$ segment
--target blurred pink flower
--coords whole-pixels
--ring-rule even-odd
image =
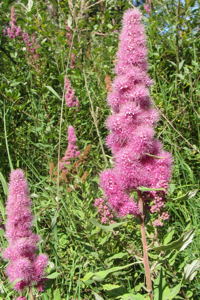
[[[16,16],[14,8],[14,6],[12,6],[11,9],[11,17],[10,26],[12,27],[8,28],[7,29],[7,33],[11,39],[13,39],[21,34],[21,28],[20,26],[16,27],[17,23],[16,20]],[[5,29],[3,32],[4,36],[5,34]]]
[[[65,91],[66,89],[65,95],[66,105],[69,107],[75,107],[73,106],[77,107],[79,106],[79,102],[76,96],[75,97],[75,92],[72,88],[71,84],[67,76],[65,76]]]
[[[144,5],[144,8],[149,15],[151,11],[150,6],[151,5],[148,4]]]
[[[64,156],[61,160],[59,164],[59,168],[60,170],[64,170],[67,168],[63,165],[69,165],[71,162],[71,160],[80,155],[80,151],[77,150],[78,148],[76,144],[77,143],[76,139],[76,135],[73,127],[71,126],[69,126],[68,129],[68,146]]]

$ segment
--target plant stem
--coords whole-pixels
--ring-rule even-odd
[[[88,87],[86,74],[84,69],[83,68],[83,73],[85,81],[85,85],[86,89],[89,99],[91,107],[91,114],[93,118],[95,127],[96,128],[97,136],[98,136],[100,145],[104,159],[106,165],[108,168],[108,161],[106,156],[105,153],[103,145],[100,134],[98,127],[98,124],[96,116],[94,110],[93,102],[90,96],[90,93]]]
[[[32,293],[32,289],[33,288],[29,287],[30,296],[31,300],[34,300],[33,291]]]
[[[146,236],[145,229],[145,217],[143,213],[143,199],[140,191],[138,191],[138,198],[139,210],[139,214],[141,230],[142,239],[143,249],[143,261],[145,270],[146,282],[148,293],[149,298],[152,300],[153,300],[153,296],[151,279],[149,263],[148,257],[147,246]]]

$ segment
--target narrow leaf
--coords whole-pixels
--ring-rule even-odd
[[[179,64],[179,70],[181,70],[185,61],[186,60],[182,60]]]
[[[2,173],[0,171],[0,180],[2,184],[5,196],[9,195],[8,194],[8,186],[6,181]]]
[[[174,298],[179,292],[181,287],[181,283],[179,284],[173,288],[170,292],[170,293],[166,298],[165,296],[164,300],[169,300],[174,299]]]
[[[101,281],[107,277],[109,275],[116,272],[120,271],[129,267],[135,264],[142,263],[140,262],[135,262],[124,266],[116,267],[114,267],[110,269],[94,273],[94,275],[93,280],[100,281]]]
[[[55,272],[51,274],[46,277],[46,278],[50,279],[54,279],[58,277],[60,274],[61,273]]]
[[[127,253],[118,253],[106,259],[108,261],[114,260],[115,259],[119,259],[127,255]]]
[[[198,259],[194,260],[191,264],[187,264],[185,268],[184,269],[184,277],[183,281],[186,282],[184,281],[191,280],[189,281],[193,280],[195,273],[200,267],[200,259]]]
[[[143,192],[148,191],[165,191],[165,189],[163,188],[152,188],[142,187],[138,187],[138,191],[139,190]]]
[[[54,296],[53,300],[61,300],[61,297],[59,289],[57,288],[54,292]]]
[[[94,225],[100,228],[105,231],[110,231],[115,228],[127,223],[127,221],[118,223],[114,223],[108,226],[102,225],[99,223],[98,223],[96,219],[92,218],[91,220],[90,218],[90,222]]]
[[[51,87],[50,86],[46,86],[46,88],[47,88],[60,100],[62,100],[55,90]]]
[[[95,297],[95,300],[105,300],[103,298],[96,293],[94,292],[92,292]]]
[[[194,190],[187,192],[188,193],[184,195],[177,198],[171,199],[174,201],[180,201],[187,200],[192,198],[197,194],[198,190],[197,188],[196,190]]]
[[[119,288],[120,286],[120,285],[106,284],[104,286],[103,284],[103,289],[108,291]]]
[[[182,251],[191,243],[194,236],[194,229],[192,229],[182,235],[178,240],[166,245],[162,245],[158,247],[151,248],[151,250],[159,251],[162,250],[164,251],[174,249],[181,251]]]

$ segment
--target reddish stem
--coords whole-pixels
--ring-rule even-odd
[[[138,191],[138,196],[139,214],[140,222],[142,239],[143,247],[143,261],[145,270],[146,282],[148,293],[149,298],[152,300],[153,300],[153,294],[152,287],[150,270],[148,256],[147,245],[145,229],[145,217],[143,213],[143,199],[140,191]]]
[[[31,300],[34,300],[33,291],[32,293],[32,289],[33,288],[29,287],[30,296]]]

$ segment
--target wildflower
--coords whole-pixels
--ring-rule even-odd
[[[10,173],[9,193],[6,205],[7,218],[6,225],[6,235],[9,244],[3,254],[4,259],[9,259],[10,261],[6,271],[7,274],[11,283],[17,280],[19,281],[13,286],[17,291],[21,291],[26,287],[33,285],[39,287],[44,284],[44,272],[48,262],[48,258],[46,254],[36,255],[37,245],[40,238],[38,235],[33,233],[31,229],[33,220],[33,215],[30,209],[32,203],[29,197],[29,191],[27,182],[24,173],[20,168],[15,170]]]
[[[165,205],[167,191],[171,173],[172,158],[170,154],[162,149],[162,145],[158,140],[154,138],[155,133],[154,128],[158,119],[158,112],[153,108],[153,104],[150,98],[149,89],[153,82],[147,73],[148,68],[146,38],[144,27],[141,22],[142,15],[138,9],[130,9],[124,13],[123,22],[123,26],[119,38],[119,47],[117,53],[117,62],[115,68],[116,76],[113,83],[113,90],[108,94],[107,101],[113,112],[107,119],[107,127],[110,132],[106,140],[106,144],[110,149],[114,157],[114,164],[113,169],[104,170],[100,175],[100,185],[104,191],[105,197],[111,209],[115,211],[118,216],[126,216],[127,214],[138,215],[138,204],[131,195],[132,190],[138,191],[139,187],[143,186],[148,188],[163,189],[159,191],[150,191],[142,194],[146,202],[147,209],[152,213],[157,213],[159,216],[159,220],[155,221],[154,226],[162,226],[162,221],[169,218],[168,214],[163,212]]]

